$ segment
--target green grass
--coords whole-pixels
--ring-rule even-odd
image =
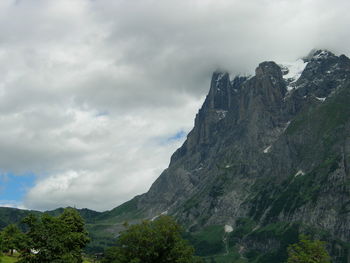
[[[198,232],[191,233],[187,233],[186,239],[193,245],[198,256],[206,256],[220,253],[224,252],[224,245],[223,240],[224,230],[224,226],[220,225],[212,225],[205,228]]]
[[[323,104],[314,105],[300,113],[298,117],[289,125],[286,131],[289,135],[296,133],[301,129],[308,127],[319,129],[320,133],[325,134],[344,124],[349,120],[350,116],[350,111],[349,102],[350,96],[349,87],[343,89],[338,93],[333,96],[330,96]]]
[[[108,223],[123,222],[137,219],[141,219],[144,217],[143,212],[139,210],[137,206],[139,198],[139,196],[137,196],[132,199],[113,209],[112,210],[101,213],[102,214],[95,218],[98,223]]]
[[[5,255],[1,257],[0,256],[1,261],[0,262],[3,263],[12,263],[17,262],[18,258],[17,256],[11,256],[13,257]]]
[[[299,224],[286,222],[277,222],[262,227],[252,231],[247,237],[250,240],[254,241],[258,243],[262,243],[270,241],[275,241],[279,243],[279,247],[266,253],[254,249],[248,249],[245,254],[245,257],[248,258],[249,262],[266,263],[277,263],[284,262],[287,258],[287,249],[288,245],[298,242],[299,228],[300,228]]]
[[[240,256],[240,254],[235,250],[237,249],[230,249],[230,250],[229,254],[220,254],[207,257],[203,258],[206,261],[204,262],[212,263],[210,262],[221,263],[247,263],[248,261]]]

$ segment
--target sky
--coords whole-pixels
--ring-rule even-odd
[[[314,48],[328,49],[337,54],[350,55],[350,15],[350,0],[246,0],[54,0],[0,0],[0,205],[39,210],[48,210],[67,206],[84,207],[100,211],[111,209],[139,194],[146,192],[154,181],[168,165],[171,155],[185,140],[194,123],[194,118],[208,91],[212,72],[218,69],[225,70],[233,74],[253,74],[256,67],[262,61],[293,61],[307,54]]]

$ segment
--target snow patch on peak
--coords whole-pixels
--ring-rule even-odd
[[[252,74],[244,73],[245,74],[238,73],[240,74],[234,73],[230,73],[229,75],[230,83],[231,87],[235,87],[236,86],[235,83],[241,83],[238,85],[242,87],[242,85],[241,84],[249,80],[254,77]],[[238,92],[238,90],[237,89],[233,89],[234,92]]]
[[[327,58],[335,56],[335,54],[334,54],[328,50],[324,49],[313,49],[307,56],[303,58],[306,61],[316,60],[327,59]]]
[[[219,73],[216,80],[217,82],[221,80],[225,74],[226,73]]]
[[[234,80],[236,78],[242,78],[249,79],[253,77],[253,75],[248,73],[240,73],[233,75],[234,74],[230,74],[230,79]]]
[[[218,92],[219,90],[220,92],[220,86],[222,83],[222,81],[224,77],[227,73],[225,72],[219,71],[217,71],[212,74],[214,74],[213,77],[213,82],[214,82],[213,84]]]
[[[312,58],[315,59],[321,59],[326,58],[332,55],[332,53],[326,50],[318,50],[316,51],[315,51]]]
[[[287,81],[288,85],[287,86],[287,90],[290,91],[295,88],[297,88],[292,84],[294,83],[299,79],[306,66],[308,62],[306,62],[302,59],[299,59],[294,62],[287,62],[279,64],[279,65],[281,68],[283,74],[283,78]]]

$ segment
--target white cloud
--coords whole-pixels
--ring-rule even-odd
[[[182,130],[189,131],[201,101],[208,91],[211,72],[219,67],[234,73],[253,72],[256,64],[264,60],[288,61],[304,55],[313,48],[329,48],[338,53],[350,54],[349,16],[350,2],[343,0],[328,1],[322,0],[255,0],[251,1],[223,0],[141,0],[137,1],[121,0],[112,1],[72,0],[49,1],[39,0],[2,0],[0,4],[0,123],[0,166],[4,172],[20,173],[33,172],[38,176],[36,185],[29,191],[23,203],[27,207],[37,209],[51,209],[58,206],[73,205],[101,210],[111,208],[130,198],[147,190],[153,181],[167,165],[171,154],[183,141],[165,140]]]

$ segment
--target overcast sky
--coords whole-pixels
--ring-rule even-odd
[[[312,48],[326,48],[336,53],[350,55],[350,1],[346,0],[239,0],[44,0],[0,0],[0,205],[43,210],[64,206],[85,207],[101,211],[112,208],[131,198],[148,190],[151,184],[168,165],[171,154],[182,144],[193,125],[193,120],[209,88],[211,73],[216,69],[224,69],[233,74],[252,74],[258,63],[265,60],[292,61],[307,54]]]

